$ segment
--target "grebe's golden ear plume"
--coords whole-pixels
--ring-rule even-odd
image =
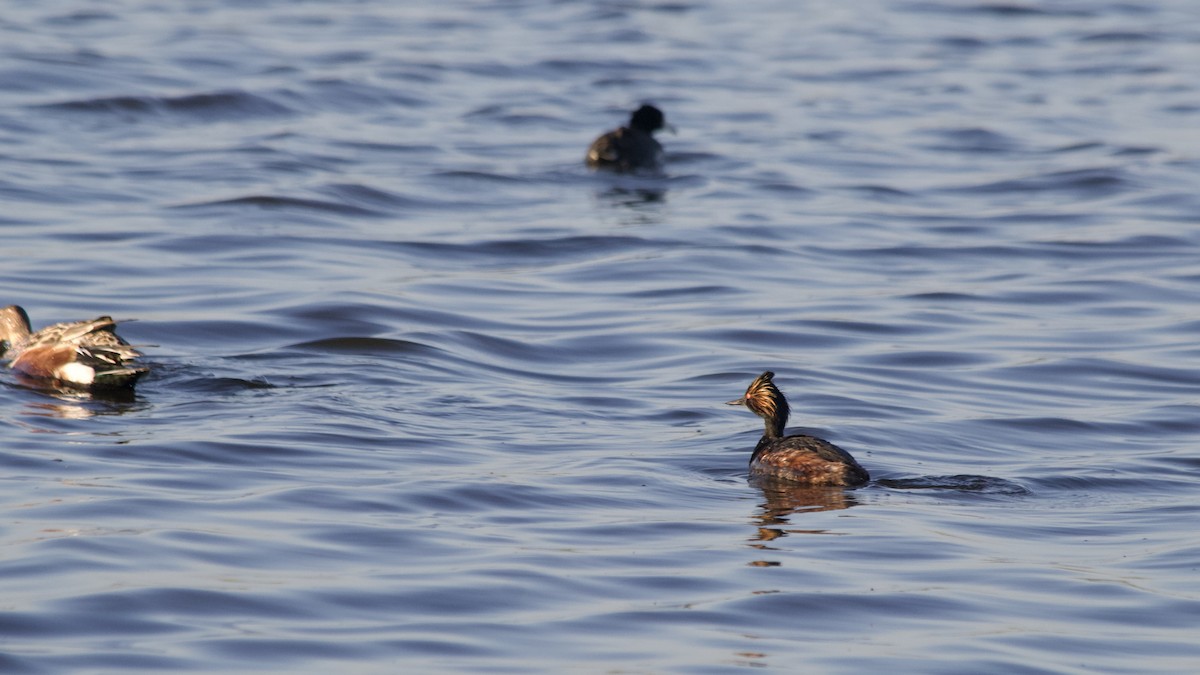
[[[747,402],[747,407],[760,416],[769,419],[774,419],[780,417],[780,411],[786,417],[788,412],[787,405],[782,394],[773,381],[774,373],[770,371],[766,371],[752,382],[744,396]]]
[[[765,420],[768,436],[776,437],[781,435],[790,412],[789,406],[783,394],[773,382],[774,373],[770,371],[765,371],[750,384],[742,398],[727,402],[730,405],[743,405]]]
[[[771,371],[765,371],[752,382],[747,389],[743,397],[729,401],[725,404],[730,405],[750,405],[764,388],[769,388],[767,391],[773,390],[778,392],[774,385],[772,380],[775,374]]]

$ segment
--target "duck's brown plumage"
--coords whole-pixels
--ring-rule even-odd
[[[0,308],[0,355],[9,362],[10,368],[30,377],[49,380],[76,388],[115,388],[132,386],[149,369],[131,362],[141,354],[115,333],[116,322],[106,315],[92,320],[54,324],[33,334],[26,311],[17,305]]]
[[[784,430],[790,411],[786,398],[773,382],[774,372],[767,371],[754,380],[740,399],[729,401],[729,405],[743,405],[764,419],[765,430],[750,459],[750,471],[755,474],[775,477],[814,486],[859,486],[869,481],[869,474],[850,454],[828,441],[808,435],[784,436]]]

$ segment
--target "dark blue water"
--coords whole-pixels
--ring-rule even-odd
[[[0,20],[0,304],[21,303],[39,325],[112,313],[154,367],[131,398],[39,391],[5,373],[0,380],[0,671],[9,672],[819,672],[1194,673],[1200,660],[1200,420],[1200,7],[1189,0],[1138,2],[398,3],[364,2],[13,3]],[[746,461],[762,425],[745,411],[722,406],[767,368],[791,399],[795,426],[849,449],[876,479],[861,490],[809,490],[747,480]],[[656,102],[675,126],[663,177],[592,176],[581,166],[586,145],[644,99]]]

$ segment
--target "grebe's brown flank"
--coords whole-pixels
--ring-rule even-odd
[[[628,125],[603,134],[591,144],[585,158],[587,167],[618,172],[643,171],[657,171],[661,169],[663,153],[662,145],[652,136],[657,131],[664,128],[671,129],[666,123],[663,113],[653,105],[645,104],[632,113]]]
[[[869,482],[869,474],[850,454],[828,441],[808,435],[796,435],[784,436],[784,429],[790,413],[790,408],[785,397],[773,381],[774,373],[767,370],[750,384],[742,398],[729,401],[728,405],[743,405],[764,419],[765,431],[750,457],[750,470],[752,474],[775,477],[811,486],[858,486]]]

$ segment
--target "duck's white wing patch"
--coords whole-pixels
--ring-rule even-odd
[[[59,379],[81,385],[89,385],[93,383],[95,378],[95,368],[75,361],[72,361],[62,366],[56,371],[55,376]]]

